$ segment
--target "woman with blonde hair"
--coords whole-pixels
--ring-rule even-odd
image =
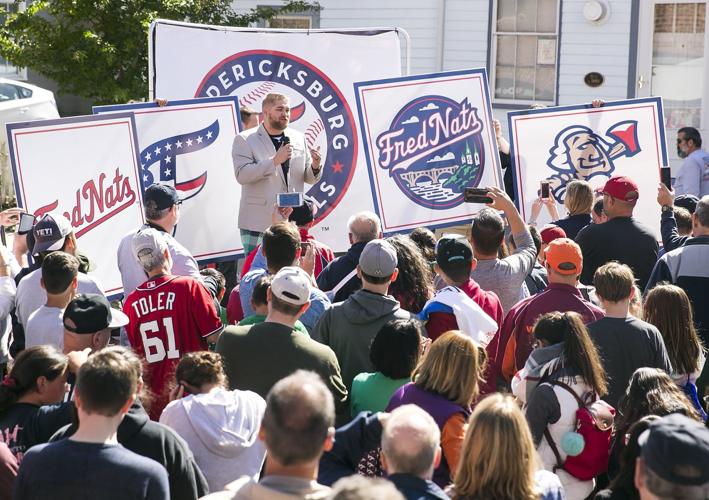
[[[405,404],[415,404],[431,415],[441,431],[441,445],[443,452],[441,462],[434,472],[434,482],[443,487],[451,482],[451,472],[456,470],[465,433],[466,421],[471,412],[471,405],[478,398],[479,386],[486,362],[486,352],[469,337],[459,331],[448,331],[432,343],[423,359],[419,363],[412,375],[413,382],[404,385],[395,392],[390,400],[387,412]]]
[[[549,471],[539,470],[539,462],[530,431],[522,411],[512,397],[496,394],[484,398],[472,413],[461,453],[461,457],[450,492],[453,500],[497,499],[502,500],[550,500],[563,498],[562,488],[558,477]]]
[[[587,181],[579,180],[575,180],[568,183],[566,187],[566,192],[564,200],[564,206],[568,212],[568,216],[562,219],[557,220],[551,223],[563,228],[568,238],[574,239],[580,230],[592,223],[591,213],[593,208],[594,200],[594,195],[592,187]]]

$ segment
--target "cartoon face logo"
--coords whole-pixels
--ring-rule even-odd
[[[632,157],[641,151],[637,136],[637,121],[627,120],[616,123],[607,129],[604,139],[590,128],[583,125],[573,125],[565,128],[557,134],[554,145],[549,151],[550,157],[546,164],[556,172],[547,179],[552,187],[552,195],[559,203],[563,203],[566,186],[572,180],[588,180],[597,176],[602,176],[610,178],[615,169],[615,161],[622,157]]]
[[[263,98],[271,92],[286,94],[290,99],[290,126],[304,133],[308,147],[320,149],[323,167],[323,178],[306,193],[315,199],[317,209],[316,223],[326,217],[335,207],[344,195],[352,179],[356,165],[358,147],[353,115],[341,91],[324,73],[307,61],[285,52],[265,50],[253,50],[234,54],[215,65],[207,74],[196,90],[195,97],[212,97],[235,94],[239,96],[240,106],[248,106],[260,111]]]
[[[409,199],[424,207],[442,210],[454,207],[463,202],[463,188],[478,186],[484,170],[485,155],[481,133],[482,125],[476,109],[465,99],[459,103],[447,97],[432,95],[415,99],[405,105],[393,119],[387,131],[380,133],[375,142],[378,149],[378,166],[387,171],[397,186]]]

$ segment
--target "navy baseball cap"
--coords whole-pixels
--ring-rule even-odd
[[[642,448],[641,455],[645,463],[653,472],[666,481],[676,484],[695,486],[703,485],[709,482],[709,429],[698,422],[680,414],[672,414],[657,420],[644,432],[640,436],[638,442]]]
[[[312,197],[305,195],[303,201],[303,205],[294,208],[289,217],[289,221],[294,222],[298,226],[304,226],[314,220],[315,208],[315,201]]]
[[[144,196],[144,205],[147,206],[151,203],[154,204],[157,210],[162,210],[173,207],[173,205],[181,203],[179,196],[175,188],[171,185],[159,183],[151,184],[145,191]]]
[[[448,266],[460,263],[470,263],[473,259],[473,251],[471,245],[464,236],[455,234],[444,234],[438,241],[436,245],[436,262],[444,271]]]
[[[677,196],[674,200],[674,205],[680,207],[687,209],[691,213],[695,213],[697,205],[699,201],[699,198],[691,194],[684,194]]]
[[[34,240],[32,251],[34,255],[44,252],[61,250],[65,240],[66,236],[72,233],[73,229],[68,219],[62,214],[51,212],[42,216],[35,224],[32,229]]]

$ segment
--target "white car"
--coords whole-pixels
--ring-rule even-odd
[[[59,116],[53,92],[33,85],[4,78],[0,78],[0,124],[5,134],[5,124],[15,122],[22,122],[56,118]]]

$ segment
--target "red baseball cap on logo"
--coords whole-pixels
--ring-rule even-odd
[[[631,178],[624,176],[616,176],[609,179],[606,183],[603,189],[603,193],[608,195],[616,199],[628,202],[634,202],[638,200],[639,196],[639,190],[637,185]]]

